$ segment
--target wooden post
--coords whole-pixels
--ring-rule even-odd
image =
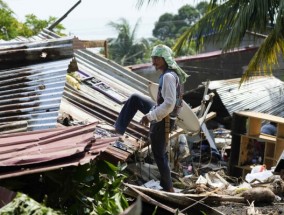
[[[104,44],[105,58],[108,58],[108,44],[107,40],[105,40]]]
[[[170,126],[170,118],[168,114],[165,118],[165,139],[166,147],[167,147],[169,140]]]

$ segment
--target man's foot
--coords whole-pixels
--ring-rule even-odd
[[[175,193],[174,189],[173,188],[169,188],[171,189],[165,190],[164,191],[168,192]]]
[[[120,135],[124,135],[124,133],[115,128],[115,133]]]

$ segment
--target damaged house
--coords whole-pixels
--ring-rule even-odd
[[[134,198],[141,198],[145,204],[158,206],[158,214],[181,214],[192,213],[197,214],[204,210],[207,214],[225,214],[217,207],[213,207],[211,203],[230,202],[245,204],[248,199],[251,203],[256,199],[249,198],[251,192],[255,192],[254,185],[248,183],[239,185],[239,181],[225,179],[227,166],[221,164],[222,156],[211,162],[210,152],[205,168],[201,168],[200,163],[197,158],[202,157],[200,153],[194,157],[189,152],[191,143],[201,152],[207,146],[200,144],[200,139],[210,144],[216,145],[215,139],[209,131],[211,123],[217,127],[221,124],[227,127],[234,121],[234,114],[248,109],[252,112],[259,112],[282,117],[282,110],[276,107],[282,106],[281,94],[283,87],[283,82],[274,77],[268,78],[260,77],[245,85],[239,89],[238,79],[215,81],[187,93],[184,99],[197,113],[205,92],[214,93],[213,102],[209,114],[199,134],[190,134],[178,129],[170,136],[170,156],[174,157],[179,151],[181,142],[186,143],[182,149],[185,153],[177,160],[171,159],[177,193],[168,193],[158,190],[157,182],[159,178],[155,165],[151,162],[150,149],[147,142],[148,128],[139,124],[142,114],[138,113],[128,128],[127,133],[122,142],[114,132],[112,127],[121,108],[128,97],[134,92],[149,96],[148,89],[149,80],[136,73],[113,62],[102,56],[95,54],[89,47],[95,46],[93,41],[82,41],[77,38],[70,37],[62,38],[46,29],[41,34],[28,40],[21,39],[0,43],[1,64],[0,69],[0,120],[0,147],[1,151],[0,170],[0,176],[1,186],[10,185],[11,181],[15,182],[19,179],[26,183],[36,175],[38,180],[34,189],[30,184],[27,189],[44,190],[41,186],[42,175],[54,173],[60,175],[60,171],[70,171],[69,167],[81,167],[96,160],[106,160],[112,163],[128,162],[130,174],[124,184],[124,194]],[[283,192],[284,186],[278,177],[268,180],[265,190],[268,194],[268,199],[259,199],[272,203]],[[13,193],[9,192],[3,188],[3,202],[7,203],[13,199]],[[230,154],[235,156],[237,152],[232,149]],[[244,189],[247,193],[241,195],[239,191]],[[197,136],[199,140],[191,140]]]

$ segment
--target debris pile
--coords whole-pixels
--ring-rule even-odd
[[[151,154],[151,147],[146,147],[148,151],[143,153],[144,157],[138,151],[128,162],[127,172],[129,172],[126,185],[125,194],[134,197],[141,196],[142,200],[150,204],[158,205],[164,210],[168,212],[178,211],[184,214],[191,212],[203,211],[207,211],[207,214],[224,214],[217,209],[220,205],[235,204],[240,208],[247,206],[246,211],[250,211],[255,210],[255,206],[262,206],[275,208],[274,214],[280,214],[283,206],[284,182],[280,175],[272,170],[265,169],[265,165],[252,165],[250,171],[245,178],[230,176],[228,172],[228,156],[230,156],[230,146],[231,138],[228,130],[222,129],[217,131],[212,132],[215,138],[220,138],[224,136],[225,140],[219,140],[218,148],[220,155],[212,152],[209,144],[201,137],[189,137],[184,134],[180,134],[176,139],[171,141],[169,148],[170,166],[171,164],[173,182],[175,193],[168,193],[163,191],[159,183],[159,172]],[[262,214],[260,209],[258,209],[258,214]]]

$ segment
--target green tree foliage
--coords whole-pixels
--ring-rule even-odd
[[[7,4],[6,4],[1,0],[0,1],[0,39],[2,39],[6,40],[10,38],[13,38],[17,36],[17,32],[19,29],[19,24],[17,20],[13,17],[13,11],[11,10],[10,9]]]
[[[175,39],[183,33],[189,27],[196,23],[205,12],[207,8],[208,4],[207,2],[200,2],[195,8],[187,4],[183,6],[178,10],[178,14],[174,15],[170,13],[166,13],[160,16],[158,21],[155,24],[155,26],[153,30],[153,35],[157,38],[161,40],[165,40],[166,38]]]
[[[201,17],[205,15],[205,14],[208,10],[208,6],[209,6],[208,2],[204,1],[203,2],[199,2],[196,7],[196,8],[199,12],[201,16]]]
[[[31,35],[27,35],[25,36],[30,36],[38,34],[41,30],[49,26],[57,20],[57,18],[52,16],[49,17],[48,20],[42,20],[38,18],[33,14],[29,14],[25,16],[26,18],[26,22],[25,20],[24,25],[30,30]],[[56,33],[62,36],[65,35],[61,32],[66,29],[64,27],[62,24],[58,24],[54,29],[55,33]]]
[[[155,24],[155,26],[152,33],[154,34],[152,35],[161,40],[165,40],[167,38],[175,38],[176,33],[176,29],[174,19],[175,16],[174,15],[169,13],[165,13],[159,17],[159,19]]]
[[[91,215],[114,215],[119,214],[129,206],[127,200],[122,191],[122,183],[126,176],[121,172],[125,169],[126,165],[120,165],[116,166],[106,161],[96,159],[96,160],[81,166],[69,167],[59,170],[44,172],[40,174],[35,174],[1,180],[1,186],[5,187],[10,190],[24,193],[31,198],[47,207],[54,209],[68,215]]]
[[[248,68],[242,77],[241,82],[246,80],[255,75],[270,75],[272,70],[272,66],[276,64],[280,53],[283,55],[284,47],[284,30],[284,1],[275,0],[259,0],[239,1],[231,0],[223,1],[211,0],[210,2],[211,10],[197,23],[186,31],[180,38],[175,47],[176,50],[180,50],[183,45],[194,38],[196,41],[197,48],[201,47],[205,36],[214,33],[215,35],[214,41],[223,41],[223,45],[222,50],[225,52],[239,46],[247,31],[268,35],[261,45],[256,53],[249,63]]]
[[[264,34],[267,36],[262,43],[250,62],[246,71],[242,77],[241,83],[246,80],[255,75],[271,75],[273,65],[277,64],[279,56],[283,57],[284,49],[284,1],[278,0],[210,0],[209,5],[209,9],[201,19],[192,26],[189,26],[187,30],[181,35],[174,48],[177,51],[181,50],[183,46],[194,40],[196,41],[195,45],[197,49],[202,47],[205,36],[215,33],[214,42],[223,41],[222,51],[225,52],[231,49],[238,47],[243,39],[247,31]],[[144,2],[144,0],[138,0],[137,6],[141,6]],[[147,3],[159,1],[157,0],[147,0]]]
[[[34,15],[32,14],[26,15],[26,19],[24,23],[19,22],[14,16],[14,13],[8,6],[4,1],[0,0],[0,39],[7,40],[9,40],[19,36],[29,37],[38,34],[42,29],[47,27],[55,21],[56,19],[55,17],[51,17],[50,16],[48,20],[43,20],[39,19]],[[55,28],[54,31],[60,35],[65,35],[61,32],[65,29],[62,24],[58,24]]]
[[[48,208],[41,204],[35,201],[31,198],[26,195],[21,193],[17,193],[16,197],[8,204],[1,208],[0,209],[0,214],[3,215],[21,215],[26,214],[45,215],[65,215],[59,211],[56,211],[50,208]]]
[[[188,43],[187,46],[183,46],[181,50],[177,53],[174,54],[175,57],[184,56],[192,55],[196,54],[196,52],[194,48],[194,42],[190,43]],[[169,47],[174,47],[175,43],[176,43],[176,39],[173,39],[167,38],[163,40],[153,40],[151,44],[152,49],[155,45],[162,44],[167,45]],[[150,54],[149,57],[148,59],[150,59]]]
[[[131,27],[127,20],[122,18],[117,22],[109,22],[109,26],[113,28],[118,34],[117,38],[110,39],[109,44],[109,58],[113,60],[119,64],[124,66],[131,65],[144,62],[145,57],[144,57],[147,53],[149,49],[149,44],[148,40],[144,39],[137,41],[136,38],[136,32],[139,24],[138,20],[135,26],[131,31]]]
[[[193,25],[195,23],[200,19],[202,15],[206,13],[208,7],[208,3],[201,1],[195,8],[187,4],[183,6],[178,10],[178,14],[174,15],[170,13],[166,13],[160,16],[158,21],[155,24],[153,31],[153,36],[158,39],[154,44],[162,43],[172,48],[176,43],[177,38],[188,29],[188,27]],[[188,43],[181,48],[177,53],[176,51],[176,57],[181,56],[192,55],[196,53],[194,45],[194,41],[189,43]]]

